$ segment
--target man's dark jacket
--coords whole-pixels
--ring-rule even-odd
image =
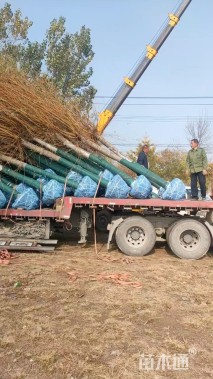
[[[138,156],[137,163],[141,164],[143,166],[148,169],[148,158],[146,154],[142,151],[143,152],[140,152]]]

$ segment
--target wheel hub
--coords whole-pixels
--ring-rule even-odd
[[[127,239],[130,244],[135,245],[141,245],[143,242],[145,238],[145,235],[143,229],[138,227],[132,227],[128,230],[127,235]]]
[[[183,236],[183,241],[187,244],[188,244],[192,243],[193,239],[192,235],[188,234],[187,234]]]
[[[140,233],[139,232],[135,230],[135,232],[134,230],[131,234],[131,238],[134,240],[136,240],[140,238]]]
[[[199,242],[199,235],[196,231],[192,230],[188,230],[186,231],[185,231],[181,234],[180,239],[181,245],[187,250],[191,250],[195,247],[196,247]]]

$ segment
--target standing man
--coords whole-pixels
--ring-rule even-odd
[[[191,191],[192,199],[197,200],[198,198],[198,189],[197,182],[198,180],[200,186],[202,199],[205,200],[206,198],[206,185],[207,165],[208,165],[206,153],[204,149],[199,147],[199,143],[197,139],[195,139],[195,138],[191,140],[191,150],[189,150],[186,161],[190,172],[191,180]]]
[[[149,151],[149,146],[145,144],[146,145],[143,145],[142,149],[138,156],[137,163],[142,164],[140,165],[144,166],[147,170],[149,166],[148,159],[148,155],[147,155]]]

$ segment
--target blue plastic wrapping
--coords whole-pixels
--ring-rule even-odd
[[[0,208],[4,208],[4,207],[6,204],[7,200],[3,192],[0,190]]]
[[[17,185],[15,189],[16,189],[17,192],[21,194],[22,193],[28,189],[28,188],[32,188],[27,185],[23,183],[21,183]]]
[[[53,179],[50,179],[43,187],[43,192],[42,203],[48,206],[53,205],[56,199],[62,197],[64,193],[64,184],[60,183],[57,181]]]
[[[110,181],[112,180],[114,176],[109,170],[106,169],[100,174],[103,179]],[[98,189],[97,197],[104,197],[105,195],[105,189],[104,187],[100,185]]]
[[[75,182],[79,184],[82,181],[83,177],[82,175],[76,172],[71,170],[68,174],[67,177],[67,179],[73,180]],[[67,187],[66,190],[66,195],[69,195],[70,196],[74,194],[74,192],[73,188],[69,187]]]
[[[75,191],[74,194],[74,196],[79,197],[94,197],[97,187],[97,183],[93,181],[90,177],[86,176],[85,176],[80,183],[78,187]]]
[[[186,195],[186,189],[184,184],[179,178],[175,178],[168,184],[165,190],[162,195],[162,199],[165,200],[178,200],[185,199]]]
[[[115,175],[112,180],[108,183],[107,188],[105,195],[106,198],[118,198],[120,199],[127,198],[129,194],[130,188],[126,183],[119,175]]]
[[[67,179],[73,180],[73,181],[78,183],[78,184],[82,181],[83,177],[82,175],[76,172],[71,170],[68,174],[67,177]]]
[[[48,180],[48,178],[47,178],[40,177],[36,179],[40,184],[41,190],[43,187],[43,185],[47,184]]]
[[[12,205],[12,208],[22,208],[20,209],[30,210],[39,208],[40,202],[38,197],[35,191],[31,188],[28,188],[20,194],[15,200]]]
[[[151,196],[152,190],[152,186],[148,179],[143,175],[139,175],[136,180],[135,179],[131,186],[130,196],[131,196],[134,198],[143,199],[152,197]]]
[[[105,169],[101,174],[102,178],[107,180],[110,181],[112,180],[114,176],[109,170]]]
[[[160,187],[158,191],[158,197],[161,198],[162,198],[163,194],[165,191],[166,190],[162,187]]]

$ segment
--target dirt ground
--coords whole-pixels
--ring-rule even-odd
[[[185,261],[173,256],[164,244],[158,245],[150,255],[138,258],[129,258],[123,255],[113,245],[110,252],[107,252],[103,237],[97,244],[97,252],[93,242],[83,248],[74,242],[61,242],[55,253],[48,254],[22,253],[7,266],[0,265],[1,312],[0,317],[0,379],[152,379],[171,378],[196,379],[213,378],[213,365],[212,361],[213,351],[212,339],[213,335],[213,267],[212,252],[199,261]]]

